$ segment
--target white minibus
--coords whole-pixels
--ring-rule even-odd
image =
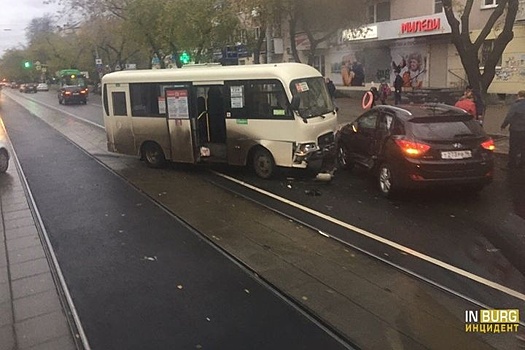
[[[167,161],[188,163],[219,162],[240,166],[251,165],[259,177],[268,178],[275,174],[277,167],[310,169],[314,172],[329,172],[333,170],[335,157],[334,134],[337,124],[337,115],[321,74],[311,66],[297,63],[280,63],[234,66],[199,66],[174,69],[134,70],[114,72],[106,75],[102,78],[103,107],[108,151],[139,156],[151,167],[160,167]]]

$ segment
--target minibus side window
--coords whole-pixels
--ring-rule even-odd
[[[159,103],[160,91],[159,84],[153,83],[133,83],[129,85],[130,87],[130,92],[131,114],[136,117],[145,116],[151,117],[156,116],[160,117],[163,116],[159,111]],[[163,103],[162,99],[160,103]]]
[[[292,119],[293,117],[291,113],[285,91],[280,81],[276,80],[252,80],[248,81],[228,82],[227,96],[226,97],[230,102],[228,108],[233,118],[241,119]]]
[[[266,119],[289,119],[291,116],[288,101],[284,90],[281,83],[278,81],[250,81],[247,85],[247,99],[246,103],[248,111],[247,112],[249,118]]]
[[[113,111],[113,115],[118,116],[127,116],[126,98],[125,93],[126,92],[112,92]]]

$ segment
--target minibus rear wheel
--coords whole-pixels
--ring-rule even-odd
[[[274,175],[275,169],[275,162],[270,152],[266,149],[262,147],[257,147],[253,154],[252,161],[252,165],[256,175],[264,179],[269,179]]]
[[[145,161],[148,167],[155,168],[160,168],[164,166],[166,161],[165,156],[161,147],[156,143],[152,142],[148,142],[143,145],[142,150],[142,157]]]

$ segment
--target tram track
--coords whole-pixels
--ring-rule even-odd
[[[32,214],[35,224],[53,280],[54,280],[58,297],[63,308],[66,319],[71,332],[74,336],[72,338],[78,350],[90,350],[91,348],[71,295],[58,261],[41,216],[21,165],[15,149],[11,149],[10,155],[14,163],[24,191],[28,204],[30,210]]]
[[[521,302],[525,302],[525,294],[441,261],[389,240],[357,227],[316,211],[241,180],[221,172],[210,170],[213,174],[237,186],[244,188],[244,190],[236,190],[234,186],[229,186],[209,178],[208,181],[221,188],[245,199],[264,207],[273,212],[308,228],[322,236],[333,240],[345,246],[358,251],[397,270],[465,301],[477,307],[484,309],[493,309],[498,307],[471,297],[444,284],[423,275],[369,250],[331,233],[325,226],[317,225],[310,220],[301,219],[298,215],[295,215],[285,207],[301,210],[307,215],[315,216],[326,222],[330,222],[349,230],[377,241],[384,245],[399,251],[406,255],[411,255],[424,262],[446,270],[463,278],[482,285],[487,288],[495,290]],[[264,196],[265,200],[260,200],[258,196],[250,195],[250,193],[256,193]],[[281,206],[271,205],[267,199],[272,203],[279,202],[284,205],[285,209]],[[520,321],[521,326],[525,326],[525,321]]]
[[[417,274],[378,255],[361,248],[357,245],[353,245],[332,235],[329,230],[325,230],[321,227],[312,224],[295,216],[284,210],[269,206],[263,201],[258,201],[240,192],[243,191],[236,191],[230,186],[226,186],[215,181],[210,181],[210,176],[203,176],[202,179],[225,191],[248,200],[286,218],[306,227],[324,238],[330,238],[330,240],[339,244],[361,252],[377,261],[395,268],[396,270],[438,289],[478,307],[487,307],[484,303],[455,291]],[[339,337],[345,341],[348,339],[338,328],[331,327],[329,323],[324,322],[320,316],[297,297],[293,298],[282,292],[278,285],[269,278],[265,278],[263,274],[258,273],[258,268],[243,260],[234,253],[228,252],[227,248],[221,246],[213,235],[203,235],[202,237],[207,241],[229,257],[234,262],[241,265],[251,274],[261,281],[268,284],[268,288],[273,288],[278,293],[305,312],[314,320],[319,320],[323,326],[327,326],[327,332],[332,332],[336,338]],[[132,185],[153,200],[165,210],[173,214],[173,209],[167,204],[163,203],[164,198],[159,198],[157,193],[151,191],[143,188],[135,181],[130,179],[123,175],[121,169],[117,171],[113,166],[107,164],[105,161],[107,154],[103,150],[94,154],[90,154],[86,149],[86,145],[79,143],[78,139],[70,138],[66,135],[69,140],[100,163]],[[193,227],[190,221],[177,215],[176,217],[190,227]],[[124,162],[131,161],[138,163],[135,159],[129,159],[124,156]],[[108,157],[114,159],[121,159],[121,157]],[[218,173],[212,174],[215,176],[220,176]],[[79,122],[84,122],[81,118]],[[195,229],[201,234],[199,230]]]

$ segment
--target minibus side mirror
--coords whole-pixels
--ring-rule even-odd
[[[300,99],[301,100],[299,95],[294,95],[291,102],[291,106],[292,110],[297,111],[299,110],[300,103]]]

